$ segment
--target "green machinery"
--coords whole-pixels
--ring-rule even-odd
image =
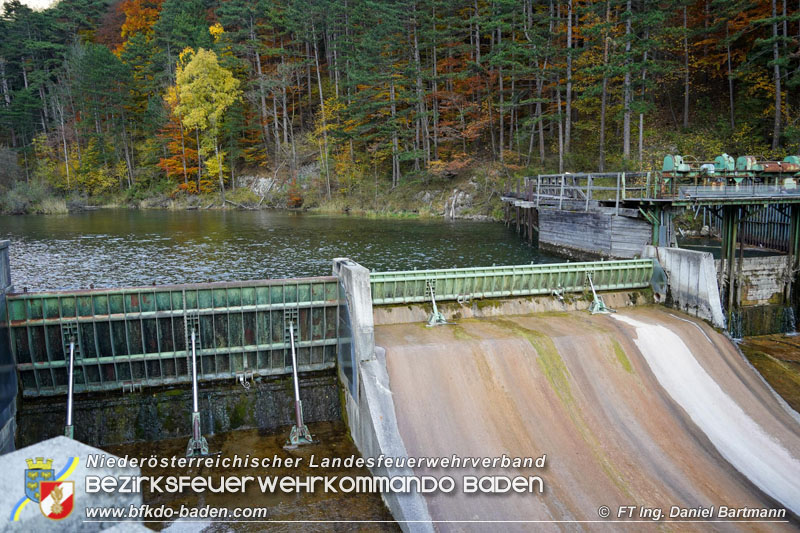
[[[753,180],[760,183],[791,187],[795,187],[800,176],[800,156],[787,156],[781,161],[761,160],[755,156],[743,155],[735,159],[727,154],[723,154],[710,161],[702,161],[687,155],[669,155],[665,156],[662,164],[661,177],[667,185],[672,180],[691,182],[695,185],[713,185],[727,182],[732,185],[737,185],[746,180]]]

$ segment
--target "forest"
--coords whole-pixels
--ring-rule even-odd
[[[547,171],[657,170],[666,152],[712,157],[722,152],[780,157],[800,150],[800,1],[778,0],[61,0],[38,12],[13,0],[4,2],[0,19],[0,186],[8,211],[24,210],[25,196],[44,189],[62,197],[116,195],[131,199],[155,189],[176,196],[233,194],[241,176],[263,176],[287,191],[286,204],[332,201],[335,197],[389,194],[408,183],[439,183],[490,166],[504,178]]]

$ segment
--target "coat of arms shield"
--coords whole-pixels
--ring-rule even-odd
[[[29,460],[28,463],[29,468],[25,470],[25,495],[32,500],[36,502],[40,502],[40,483],[43,481],[52,481],[55,477],[55,471],[51,468],[52,464],[52,459],[45,462],[39,460],[36,462]]]
[[[45,481],[41,483],[41,500],[39,503],[40,509],[44,516],[53,520],[60,520],[65,518],[70,515],[74,507],[74,481]]]

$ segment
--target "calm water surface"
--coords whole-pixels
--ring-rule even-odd
[[[0,216],[0,239],[10,239],[11,273],[15,288],[34,290],[103,287],[276,278],[330,275],[332,258],[349,257],[374,271],[553,262],[557,260],[523,244],[518,236],[499,223],[487,222],[404,219],[368,219],[345,216],[330,216],[278,211],[177,211],[111,209],[64,215]]]

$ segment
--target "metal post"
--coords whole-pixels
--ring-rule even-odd
[[[626,174],[624,171],[621,178],[622,180],[622,197],[623,201],[627,200],[626,185]]]
[[[538,208],[540,204],[540,197],[541,179],[541,175],[537,175],[536,198],[536,207]]]
[[[615,212],[615,216],[619,216],[619,211],[620,189],[620,175],[618,172],[617,176],[616,193]]]
[[[793,287],[800,260],[798,256],[800,253],[800,206],[792,205],[790,209],[790,213],[788,257],[788,277],[785,288],[785,301],[787,306],[793,306]]]
[[[559,210],[563,209],[562,208],[562,205],[564,193],[565,179],[565,175],[561,173],[560,180],[560,184],[559,205]]]
[[[728,222],[729,227],[728,234],[725,245],[727,274],[727,292],[728,307],[727,311],[729,324],[734,312],[734,287],[735,283],[734,274],[734,264],[736,257],[736,245],[738,234],[739,217],[737,212],[738,208],[733,206],[724,207],[729,211]]]
[[[296,423],[292,428],[290,435],[286,443],[285,448],[291,449],[301,445],[314,443],[311,435],[303,420],[302,405],[299,390],[299,380],[297,371],[297,367],[294,338],[293,326],[293,322],[289,321],[290,337],[290,342],[292,365],[294,386],[295,408]]]
[[[591,198],[592,178],[593,180],[591,173],[587,178],[587,188],[585,197],[585,211],[588,212],[589,204]]]
[[[587,277],[590,285],[593,297],[593,300],[589,307],[590,314],[605,314],[617,312],[614,309],[608,308],[601,297],[597,295],[593,282],[591,275],[591,273],[587,273]]]
[[[653,208],[653,217],[651,221],[652,227],[652,242],[655,247],[661,246],[660,233],[661,235],[661,206],[657,204]],[[669,243],[666,245],[669,246]]]
[[[192,436],[188,442],[186,454],[187,457],[197,457],[209,455],[208,443],[201,433],[199,408],[198,401],[198,386],[196,364],[196,336],[194,327],[191,332],[192,379],[193,406],[192,417]]]
[[[73,338],[70,342],[69,351],[69,362],[68,385],[67,410],[67,414],[65,432],[65,436],[71,439],[74,438],[73,415],[73,392],[74,370],[74,351],[75,343]]]

